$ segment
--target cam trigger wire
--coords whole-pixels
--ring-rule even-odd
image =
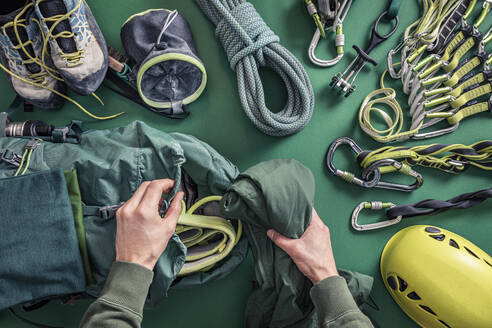
[[[310,120],[314,109],[314,92],[308,76],[300,62],[286,49],[279,43],[279,39],[266,24],[252,5],[244,0],[195,0],[205,14],[216,27],[216,36],[221,42],[227,54],[231,69],[237,72],[238,90],[242,106],[247,116],[260,131],[271,136],[284,136],[293,134],[298,132],[306,126]],[[279,113],[274,113],[266,106],[263,86],[259,72],[259,67],[271,67],[282,79],[287,89],[288,99],[284,108]]]

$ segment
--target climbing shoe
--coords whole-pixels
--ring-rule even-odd
[[[63,105],[64,99],[55,93],[63,94],[66,88],[61,79],[57,79],[56,71],[49,57],[43,65],[40,59],[43,46],[43,38],[38,26],[33,20],[33,3],[22,1],[3,1],[0,5],[0,62],[14,91],[21,97],[33,105],[45,109],[56,109]]]
[[[90,95],[98,88],[105,78],[108,66],[108,56],[106,43],[93,15],[85,1],[81,0],[32,0],[34,5],[36,14],[44,32],[48,46],[42,60],[47,58],[46,54],[50,55],[55,66],[69,88],[82,95]]]

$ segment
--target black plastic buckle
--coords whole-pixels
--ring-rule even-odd
[[[6,149],[1,153],[0,158],[0,160],[15,166],[18,167],[19,167],[22,159],[22,156],[18,155],[18,154],[7,149]]]
[[[99,208],[99,217],[106,220],[109,219],[113,218],[118,210],[124,203],[125,202],[118,203],[120,204],[106,206]]]

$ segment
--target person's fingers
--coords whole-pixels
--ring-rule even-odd
[[[178,222],[179,216],[181,214],[182,210],[182,202],[184,195],[184,191],[183,193],[182,191],[177,193],[175,197],[173,199],[168,209],[164,218],[164,220],[165,224],[169,226],[174,231],[176,226]]]
[[[317,213],[314,207],[312,209],[312,216],[310,224],[308,227],[308,229],[316,226],[324,225],[323,221],[321,219]]]
[[[151,182],[149,181],[144,181],[138,188],[132,196],[123,206],[124,207],[128,210],[133,210],[137,208],[141,201],[145,193]]]
[[[293,251],[293,248],[295,244],[296,240],[288,238],[282,235],[278,232],[272,229],[267,230],[267,235],[273,242],[276,245],[286,252],[287,254],[291,255]]]
[[[158,210],[163,194],[169,192],[174,185],[174,181],[169,179],[162,179],[160,180],[155,180],[150,183],[141,200],[139,206],[145,209],[154,209]]]

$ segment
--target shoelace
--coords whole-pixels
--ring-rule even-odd
[[[18,42],[18,51],[23,51],[29,58],[29,60],[23,63],[34,63],[38,65],[44,70],[45,74],[37,73],[28,77],[33,80],[26,79],[13,72],[2,64],[0,66],[3,70],[12,76],[24,82],[34,86],[48,90],[72,103],[86,114],[92,118],[100,120],[112,119],[125,113],[123,112],[108,116],[98,116],[91,113],[76,101],[58,91],[43,84],[46,73],[55,79],[60,81],[64,81],[59,75],[57,70],[47,65],[45,61],[45,53],[47,53],[47,46],[49,38],[49,32],[46,36],[38,19],[34,18],[32,20],[37,24],[43,40],[42,57],[41,59],[36,56],[32,56],[26,48],[28,45],[32,44],[32,41],[22,42],[18,28],[21,27],[26,27],[26,19],[22,18],[29,8],[35,5],[30,1],[19,13],[8,26],[12,26]],[[91,95],[104,106],[104,102],[95,94]],[[77,6],[66,14],[71,13],[77,9],[81,4],[83,0],[80,0]],[[56,21],[51,27],[56,26]],[[43,82],[41,82],[41,77],[43,77]],[[44,0],[38,0],[38,3]],[[60,15],[63,16],[63,21],[65,15]]]
[[[38,65],[40,72],[32,73],[29,75],[29,79],[36,83],[42,84],[44,83],[47,72],[42,70],[40,65],[36,61],[30,54],[26,47],[33,46],[32,40],[23,41],[21,35],[20,37],[19,28],[26,30],[27,26],[27,21],[25,18],[17,19],[20,17],[16,15],[16,20],[15,20],[4,25],[2,28],[4,35],[6,35],[6,28],[13,28],[18,44],[12,47],[20,53],[20,49],[27,55],[28,59],[22,59],[21,64],[26,66],[32,64]],[[14,28],[15,25],[18,28]]]
[[[70,10],[63,14],[54,15],[50,17],[43,17],[42,20],[44,23],[52,22],[52,24],[44,38],[42,54],[42,58],[41,59],[44,64],[45,60],[45,54],[48,53],[47,49],[48,43],[50,39],[55,40],[58,38],[72,38],[76,35],[71,31],[63,31],[57,34],[53,34],[54,29],[63,21],[69,19],[72,14],[82,5],[82,0],[79,0],[77,4]],[[61,53],[61,55],[71,66],[75,66],[80,65],[80,60],[85,57],[84,54],[84,50],[78,50],[72,53]],[[36,7],[42,2],[47,0],[36,0]]]

